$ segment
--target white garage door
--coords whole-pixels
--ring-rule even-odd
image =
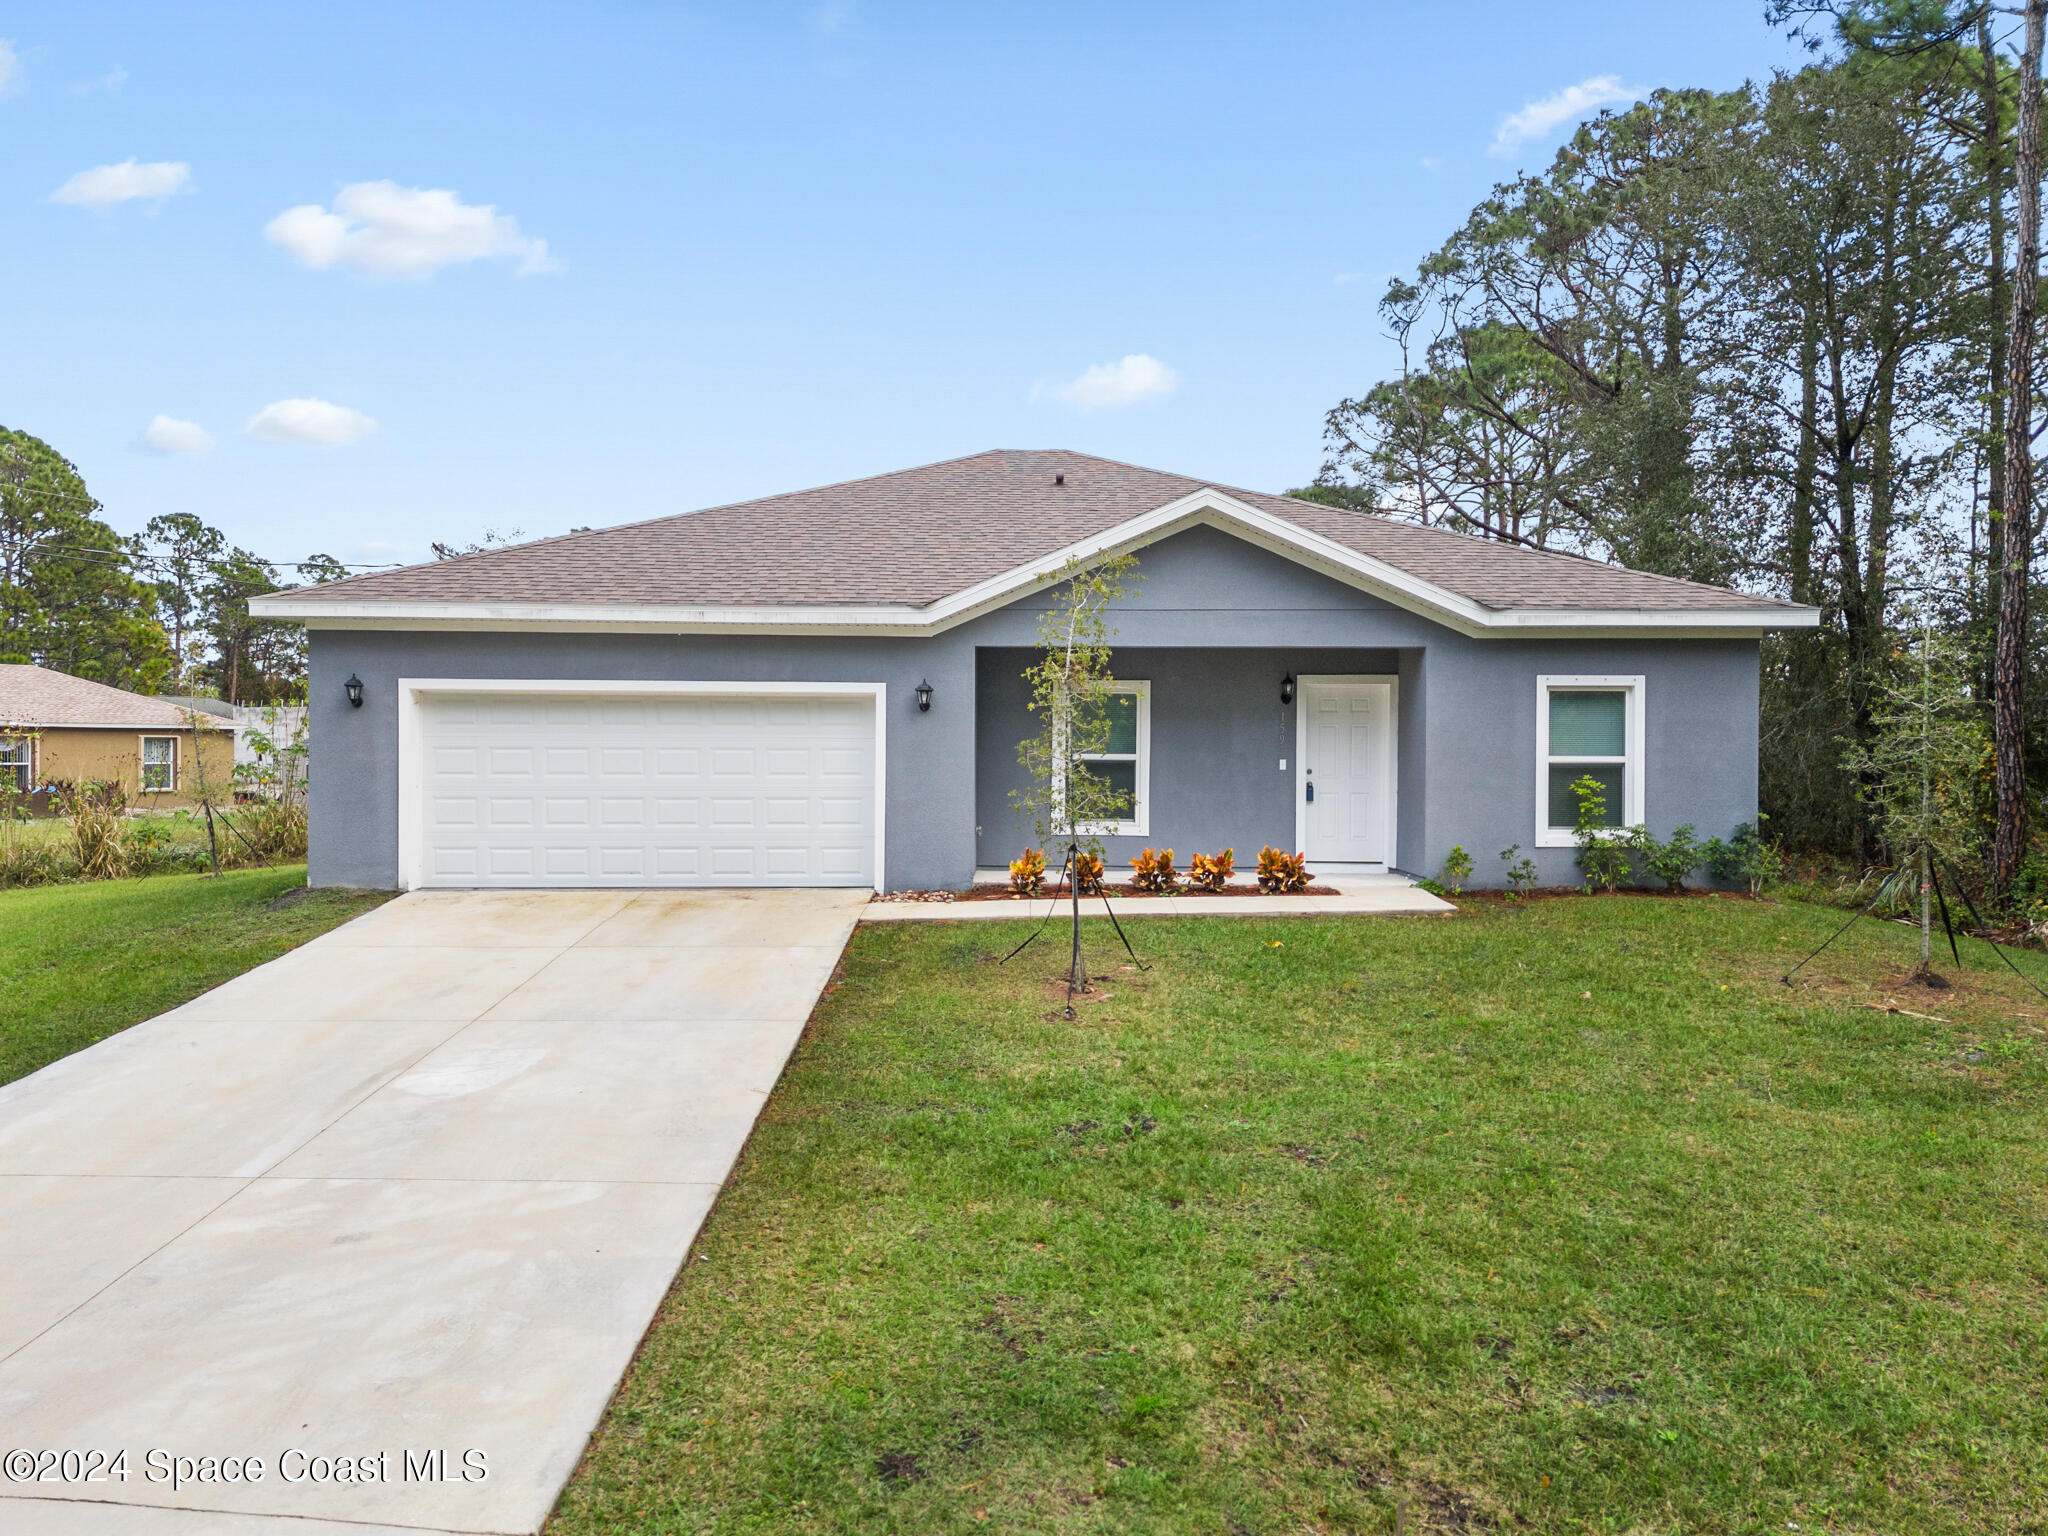
[[[422,699],[423,786],[419,869],[427,886],[872,886],[874,879],[875,723],[872,697],[453,694]]]

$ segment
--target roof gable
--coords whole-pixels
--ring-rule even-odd
[[[532,624],[930,633],[1008,600],[1074,559],[1116,548],[1134,549],[1204,521],[1359,587],[1477,633],[1502,628],[1501,615],[1526,615],[1515,623],[1579,624],[1591,613],[1611,624],[1668,626],[1674,614],[1707,626],[1804,626],[1813,612],[1763,598],[1262,493],[1214,487],[1193,479],[1067,452],[999,450],[921,468],[652,521],[581,533],[261,598],[252,610],[264,616],[334,623]]]

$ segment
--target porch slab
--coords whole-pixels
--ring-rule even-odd
[[[1235,917],[1266,917],[1295,915],[1436,914],[1455,912],[1453,904],[1424,891],[1405,876],[1389,874],[1319,876],[1317,882],[1335,888],[1336,896],[1276,896],[1213,898],[1165,897],[1117,897],[1112,900],[1116,916]],[[875,899],[859,910],[862,922],[1038,919],[1051,903],[1046,898],[955,902]],[[1100,920],[1106,915],[1100,898],[1083,901],[1083,916]]]

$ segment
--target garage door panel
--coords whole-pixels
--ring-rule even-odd
[[[875,816],[874,710],[870,698],[759,696],[684,697],[539,695],[513,699],[447,695],[424,701],[422,878],[433,884],[577,885],[872,884]]]

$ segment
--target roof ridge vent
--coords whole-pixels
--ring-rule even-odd
[[[1054,484],[1057,486],[1064,486],[1066,482],[1066,478],[1064,472],[1056,472],[1054,478]]]

